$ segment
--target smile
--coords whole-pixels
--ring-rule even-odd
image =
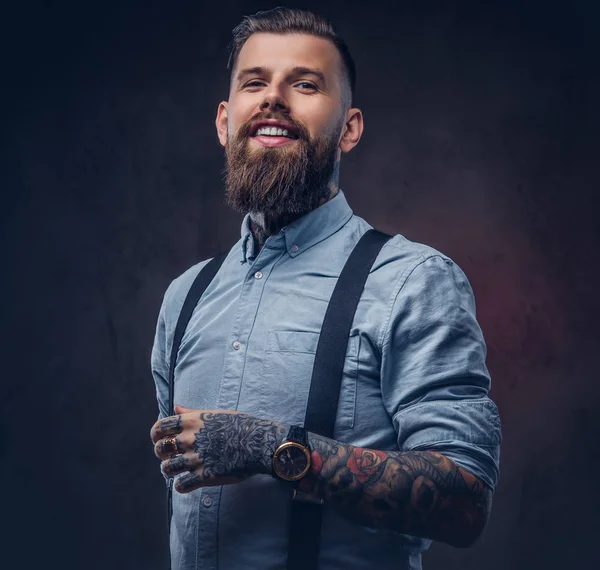
[[[250,132],[250,136],[259,146],[266,147],[277,147],[287,145],[298,139],[298,135],[296,127],[290,122],[282,120],[272,120],[266,119],[255,122]]]
[[[284,146],[288,144],[294,143],[297,139],[290,138],[286,136],[280,135],[267,135],[261,134],[250,138],[261,146],[266,147],[275,147]]]

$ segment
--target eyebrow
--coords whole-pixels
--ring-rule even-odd
[[[300,66],[295,66],[292,70],[291,75],[312,75],[316,77],[324,84],[326,84],[326,78],[324,73],[320,69]],[[240,71],[237,75],[236,81],[240,82],[245,77],[249,75],[257,75],[266,74],[270,72],[268,68],[257,66],[258,67],[247,68]]]

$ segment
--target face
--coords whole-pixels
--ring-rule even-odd
[[[341,58],[333,43],[328,40],[304,34],[283,35],[260,33],[251,36],[241,49],[232,77],[229,100],[219,105],[216,123],[220,142],[225,147],[227,202],[239,212],[261,212],[274,219],[289,214],[303,214],[317,207],[329,194],[341,152],[347,152],[357,144],[362,133],[362,115],[358,109],[345,109],[343,105],[343,88]]]

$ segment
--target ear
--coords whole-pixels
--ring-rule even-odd
[[[346,120],[339,147],[342,151],[346,153],[348,152],[357,145],[361,137],[363,130],[363,119],[362,112],[357,108],[350,108],[346,114]]]
[[[228,101],[222,101],[218,107],[216,119],[215,123],[220,144],[224,147],[226,146],[227,136],[228,132],[227,119],[227,111]]]

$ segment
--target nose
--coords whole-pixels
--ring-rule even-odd
[[[265,91],[264,96],[260,104],[261,111],[289,111],[289,105],[280,88],[276,83],[272,83],[269,88]]]

